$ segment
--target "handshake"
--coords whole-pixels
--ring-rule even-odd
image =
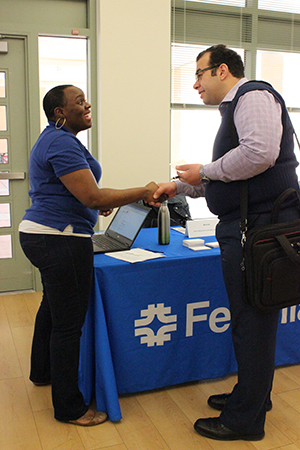
[[[146,191],[145,195],[143,199],[146,203],[153,205],[158,206],[163,202],[168,199],[169,195],[166,193],[162,192],[160,193],[161,187],[160,189],[160,185],[152,181],[145,186]]]
[[[159,183],[151,182],[145,186],[147,191],[146,196],[142,199],[151,205],[158,206],[164,201],[175,196],[177,193],[177,185],[173,182]]]
[[[171,181],[172,182],[160,183],[156,183],[152,182],[146,185],[145,187],[147,191],[146,197],[143,200],[151,205],[159,206],[162,202],[169,198],[174,197],[177,193],[177,186],[175,182]],[[175,167],[177,171],[177,176],[173,179],[178,179],[182,182],[186,183],[192,186],[197,186],[202,184],[202,180],[199,173],[202,164],[184,164],[182,165],[178,165]]]

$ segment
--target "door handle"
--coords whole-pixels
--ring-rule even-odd
[[[12,173],[6,172],[0,172],[0,180],[24,180],[26,176],[26,173],[24,172],[10,172]]]

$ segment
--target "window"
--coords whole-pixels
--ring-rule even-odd
[[[260,9],[264,9],[273,11],[284,12],[295,13],[299,14],[300,12],[300,5],[299,0],[259,0],[258,3],[258,8]]]
[[[88,96],[87,87],[87,38],[77,38],[55,37],[39,36],[39,63],[40,85],[40,102],[49,90],[55,86],[65,84],[72,84],[81,89]],[[43,130],[48,123],[41,104],[40,110],[41,130]],[[77,136],[87,148],[88,136],[88,131],[82,131]]]
[[[297,88],[300,59],[300,0],[259,0],[255,7],[256,2],[246,2],[242,0],[174,0],[172,6],[172,37],[171,60],[172,81],[171,104],[171,162],[173,167],[178,161],[207,163],[211,161],[213,141],[220,123],[220,115],[217,107],[205,106],[193,88],[197,54],[213,44],[223,43],[238,52],[245,62],[246,75],[248,79],[262,79],[272,84],[281,94],[285,100],[296,132],[300,137],[300,92]],[[189,201],[192,217],[206,217],[210,214],[200,199]],[[300,162],[300,151],[295,147],[296,156]],[[175,174],[172,168],[171,177]],[[300,167],[298,173],[300,179]]]
[[[6,89],[5,78],[6,76],[5,72],[0,72],[0,98],[5,98],[6,94]]]
[[[247,0],[186,0],[189,1],[197,1],[202,3],[215,4],[219,5],[238,6],[245,6],[245,1]]]
[[[300,91],[297,87],[295,90],[295,74],[300,72],[300,53],[271,51],[265,51],[257,50],[256,69],[256,78],[266,80],[271,83],[278,92],[280,92],[284,99],[288,108],[300,108]]]

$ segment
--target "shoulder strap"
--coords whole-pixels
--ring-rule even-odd
[[[248,212],[248,180],[242,180],[244,181],[240,181],[240,206],[241,214],[240,231],[242,236],[241,241],[243,247],[246,241],[246,234],[248,227],[248,218],[247,220]]]
[[[297,135],[295,131],[295,129],[293,129],[293,134],[294,132],[295,138],[299,149],[300,151],[300,143]]]

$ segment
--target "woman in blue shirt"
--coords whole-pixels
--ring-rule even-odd
[[[90,105],[86,100],[82,90],[72,85],[62,85],[52,89],[44,96],[43,105],[49,124],[41,134],[31,152],[29,163],[30,189],[29,193],[32,203],[27,210],[19,227],[21,245],[26,256],[40,270],[43,287],[43,297],[36,319],[32,346],[30,379],[36,386],[52,384],[52,395],[54,410],[54,415],[57,420],[83,426],[98,425],[108,419],[106,414],[85,405],[82,395],[78,387],[78,371],[81,329],[85,319],[92,285],[93,267],[93,253],[91,236],[99,214],[107,216],[112,212],[113,208],[139,200],[154,201],[153,195],[158,186],[152,182],[143,187],[119,190],[97,187],[101,174],[101,167],[76,136],[79,132],[90,128],[92,124]]]

